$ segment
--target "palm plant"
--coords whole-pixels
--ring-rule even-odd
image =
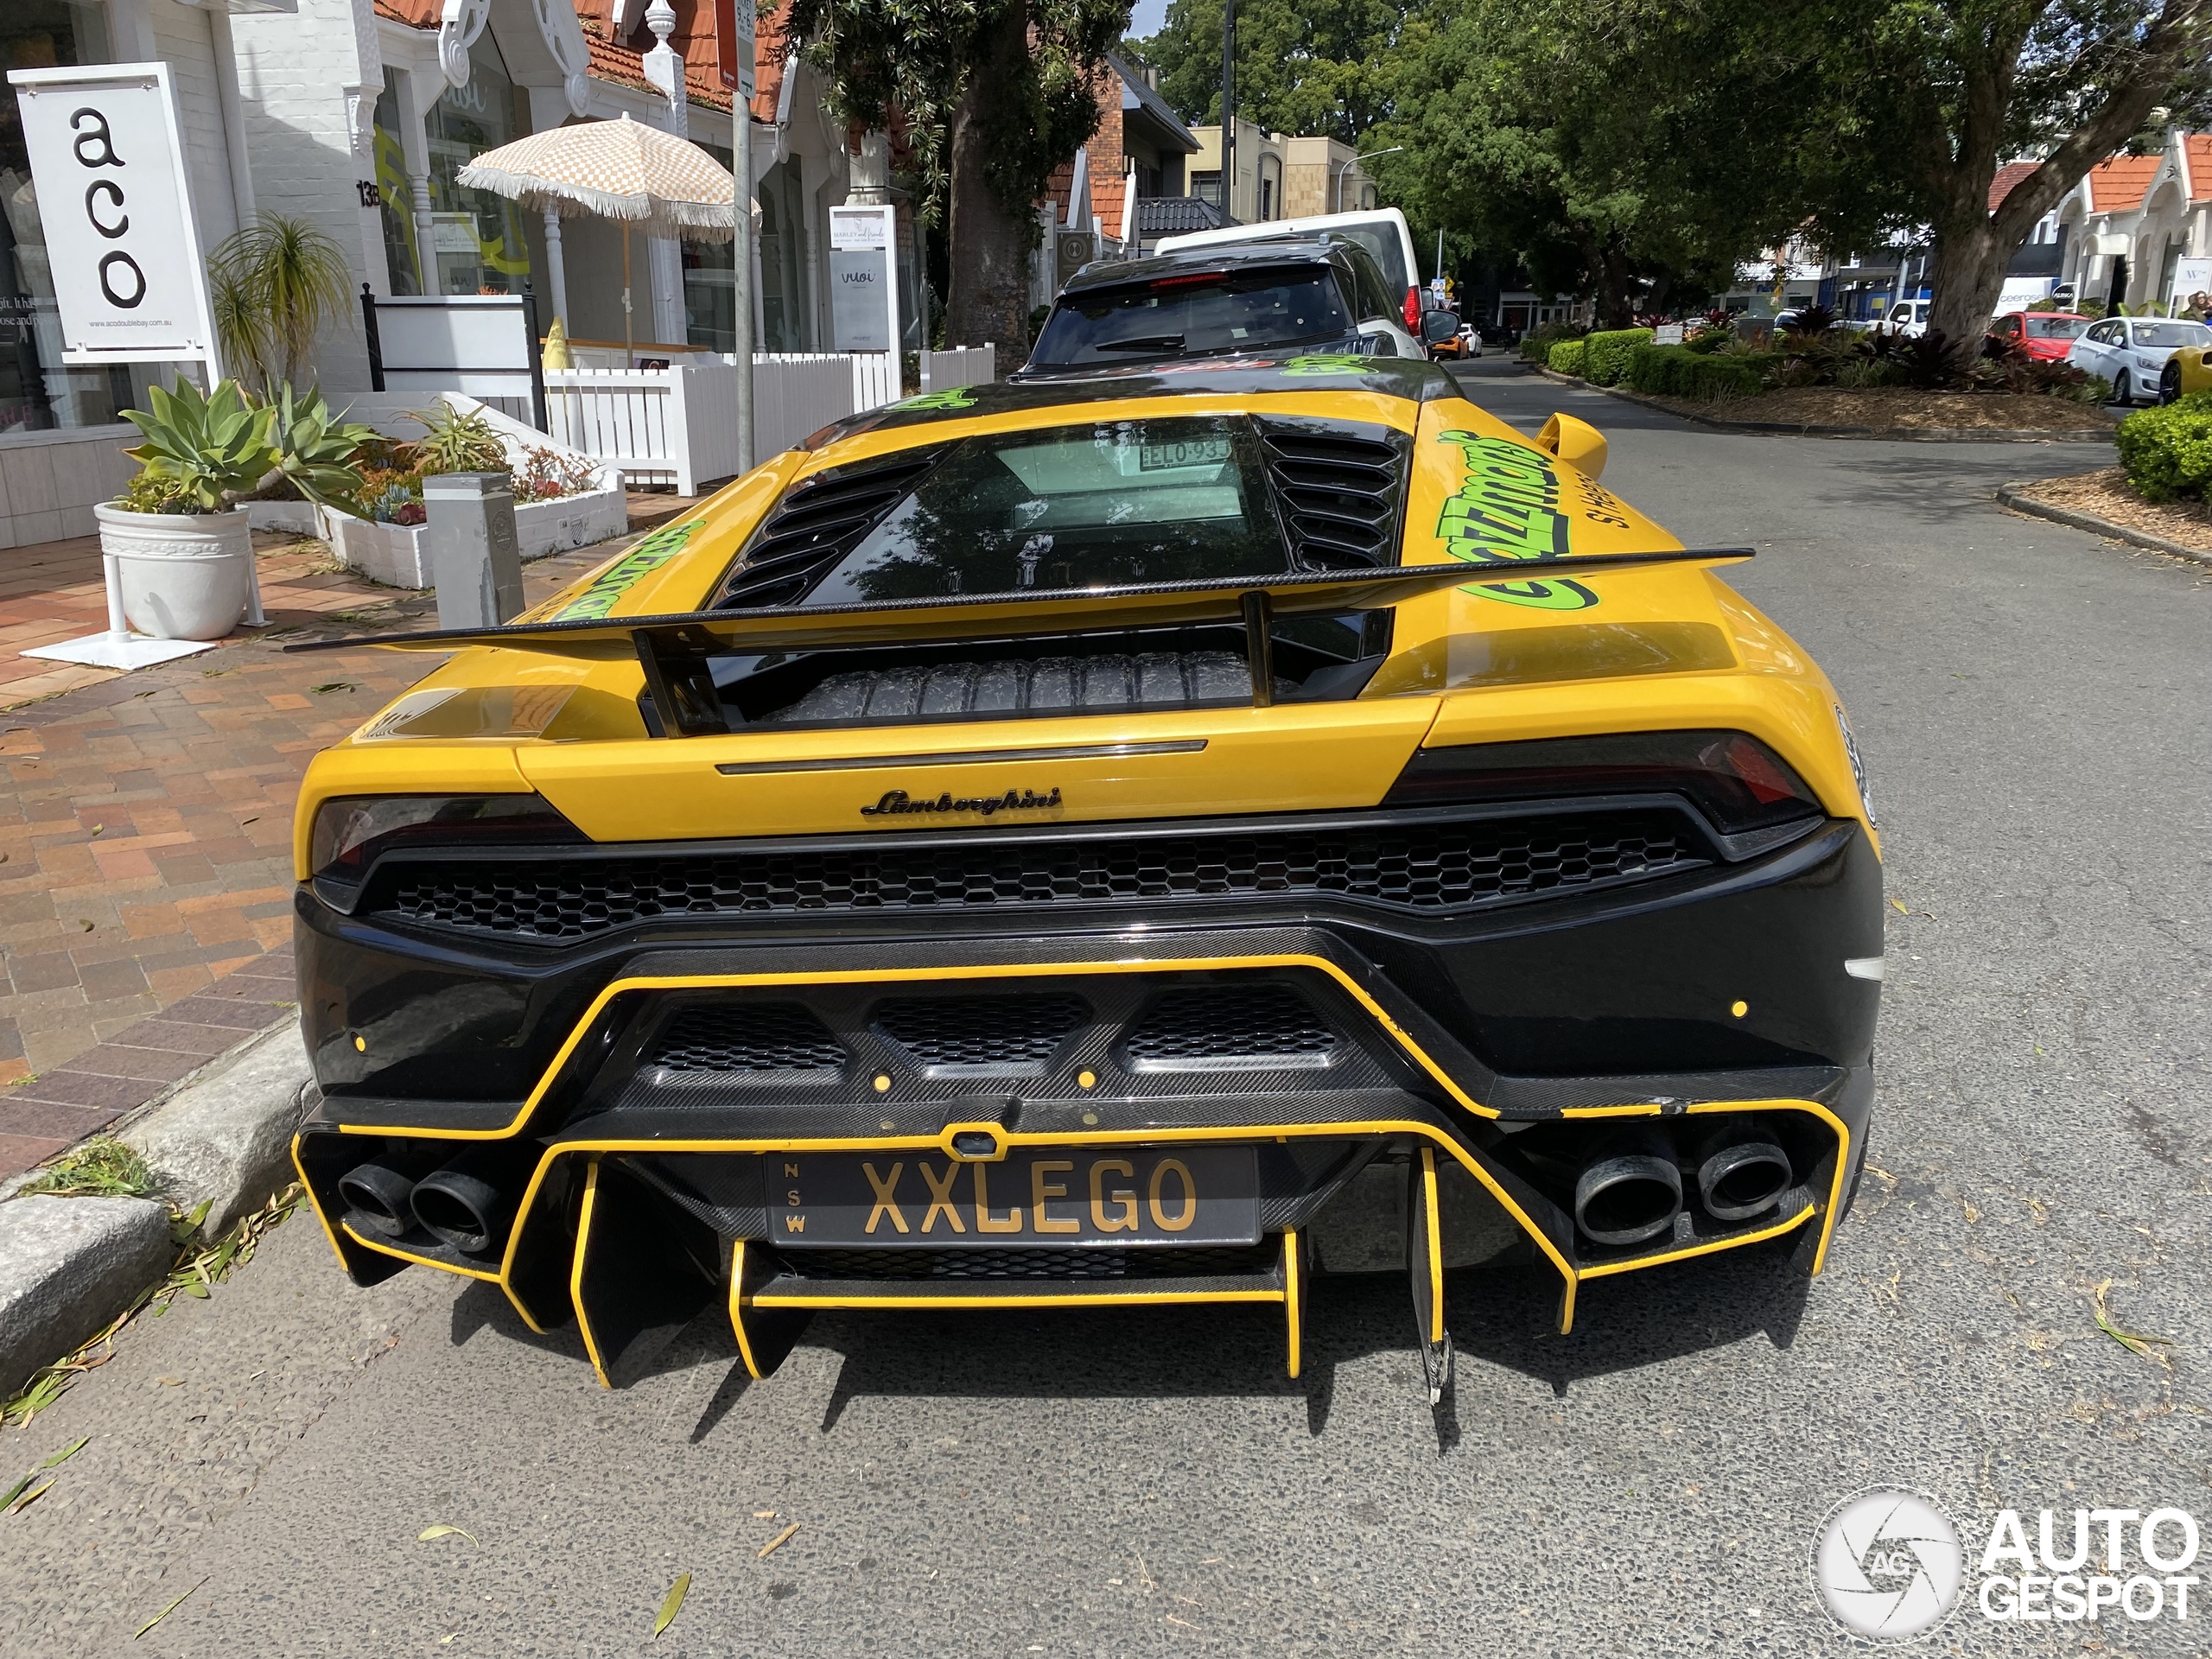
[[[219,244],[207,259],[219,337],[235,370],[250,371],[252,382],[263,388],[298,379],[322,327],[346,317],[352,306],[352,272],[339,243],[306,220],[265,213]]]

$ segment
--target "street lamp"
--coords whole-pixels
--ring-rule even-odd
[[[1393,146],[1371,152],[1357,153],[1339,168],[1332,163],[1331,179],[1332,206],[1332,212],[1341,211],[1341,180],[1362,161],[1402,151],[1405,146]]]

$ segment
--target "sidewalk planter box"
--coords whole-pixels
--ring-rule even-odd
[[[345,565],[381,585],[420,590],[432,587],[427,527],[368,521],[331,509],[324,513],[331,550]],[[620,486],[609,486],[569,498],[517,504],[516,519],[520,556],[526,561],[594,543],[627,532],[626,495]]]
[[[226,637],[245,618],[250,594],[252,557],[250,515],[244,507],[213,515],[140,514],[103,503],[94,506],[104,554],[114,557],[125,613],[131,626],[145,637],[167,639],[213,640]]]

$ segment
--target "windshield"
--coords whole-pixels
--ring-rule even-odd
[[[1125,362],[1287,346],[1333,340],[1355,332],[1355,323],[1330,267],[1305,265],[1166,276],[1147,284],[1083,290],[1061,296],[1046,322],[1029,360],[1033,365]]]
[[[2212,344],[2212,330],[2201,324],[2185,321],[2136,322],[2131,326],[2133,342],[2137,347],[2172,348]]]
[[[817,605],[1281,573],[1290,566],[1268,493],[1256,437],[1242,417],[1217,416],[1114,422],[970,438],[959,442],[878,525],[817,583],[804,601]]]
[[[2026,319],[2027,337],[2037,339],[2069,340],[2079,337],[2088,327],[2090,321],[2088,317],[2055,316],[2031,316]]]

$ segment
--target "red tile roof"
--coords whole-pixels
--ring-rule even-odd
[[[2121,155],[2112,157],[2092,169],[2087,176],[2090,187],[2092,211],[2101,213],[2132,210],[2140,205],[2163,160],[2159,156],[2136,156]]]
[[[2040,163],[2034,162],[2018,162],[2003,165],[1993,176],[1988,194],[1987,210],[1994,213],[2019,183],[2039,169]]]
[[[2212,200],[2212,132],[2185,135],[2183,141],[2183,151],[2188,176],[2190,200]]]

